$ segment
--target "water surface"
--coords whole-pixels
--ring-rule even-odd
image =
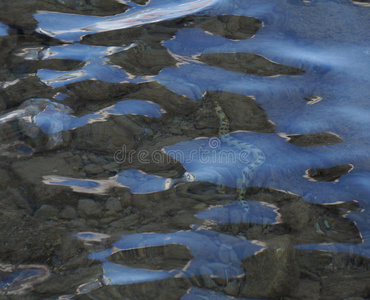
[[[370,262],[369,199],[370,194],[369,133],[370,7],[367,1],[334,0],[330,1],[270,0],[93,1],[39,0],[35,1],[4,1],[0,5],[0,110],[0,223],[2,248],[0,252],[0,294],[11,299],[141,299],[321,299],[370,298],[368,287]],[[230,133],[220,137],[218,116],[214,110],[218,104],[230,122]]]

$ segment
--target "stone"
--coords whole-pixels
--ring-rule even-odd
[[[122,207],[127,207],[131,205],[132,205],[132,198],[130,193],[125,191],[126,192],[123,192],[121,197],[120,198],[121,203]]]
[[[11,179],[10,175],[8,171],[4,169],[0,169],[0,187],[1,189],[5,189],[9,184]]]
[[[67,164],[65,159],[63,158],[63,154],[57,153],[51,156],[41,156],[34,157],[29,160],[16,161],[11,164],[11,169],[19,179],[21,181],[25,184],[29,184],[35,186],[40,185],[43,179],[43,176],[52,175],[57,175],[71,177],[76,176],[76,174],[73,170],[71,165]]]
[[[113,197],[109,197],[105,205],[106,210],[111,211],[116,213],[122,211],[122,207],[121,203],[117,198]]]
[[[60,218],[64,219],[69,220],[75,219],[77,215],[76,209],[74,207],[70,206],[66,206],[60,213]]]
[[[43,220],[47,220],[54,219],[56,218],[58,214],[58,210],[55,206],[47,204],[44,204],[35,212],[34,217]]]
[[[105,172],[104,171],[99,165],[93,164],[89,164],[85,166],[84,170],[87,174],[91,174],[93,175],[101,173]]]
[[[78,202],[78,213],[80,217],[85,219],[92,218],[101,218],[103,214],[100,205],[93,200],[91,199],[80,199]]]
[[[119,166],[119,164],[115,162],[111,162],[102,166],[103,170],[107,171],[111,171],[117,169]]]

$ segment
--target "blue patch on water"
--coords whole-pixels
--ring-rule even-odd
[[[28,277],[40,275],[41,274],[41,270],[35,269],[23,269],[21,270],[15,271],[10,273],[5,279],[0,280],[0,288],[2,289],[7,288],[7,287],[12,285],[12,284],[16,285],[17,283],[17,281],[23,280],[28,278]]]
[[[0,36],[4,36],[8,35],[8,26],[7,26],[4,24],[0,23]]]
[[[52,134],[67,130],[72,130],[94,122],[103,122],[111,115],[125,115],[130,114],[137,115],[141,115],[149,117],[154,117],[158,118],[162,115],[163,111],[158,104],[149,101],[137,100],[130,100],[119,101],[113,105],[105,109],[103,109],[93,114],[87,114],[80,117],[76,117],[67,113],[62,112],[53,106],[48,106],[41,112],[34,116],[34,123],[40,127],[45,134]]]
[[[275,208],[264,205],[259,202],[253,201],[248,201],[248,212],[245,211],[238,203],[234,203],[223,206],[212,207],[206,210],[200,212],[195,215],[197,218],[204,219],[212,220],[219,223],[224,224],[241,223],[262,224],[272,224],[276,222],[278,215]]]
[[[35,19],[39,22],[39,32],[48,34],[62,40],[75,41],[80,39],[83,35],[88,34],[135,27],[137,26],[159,22],[165,20],[170,20],[192,14],[209,9],[219,4],[220,0],[197,0],[193,1],[185,0],[180,0],[175,3],[170,0],[163,0],[159,1],[151,1],[145,6],[137,6],[133,7],[123,14],[119,14],[113,17],[107,17],[85,16],[80,15],[50,12],[44,12],[34,15]]]
[[[89,189],[95,188],[99,186],[99,183],[95,182],[91,180],[81,180],[69,178],[63,178],[63,180],[59,181],[51,181],[51,184],[57,185],[68,186],[73,186],[80,187],[84,188]]]
[[[244,272],[240,265],[242,259],[253,255],[262,249],[263,247],[255,245],[248,241],[244,241],[238,238],[205,230],[200,230],[196,231],[182,231],[164,234],[158,233],[140,233],[122,236],[120,240],[114,243],[115,249],[126,250],[143,249],[152,247],[176,244],[185,246],[189,249],[193,257],[187,264],[183,270],[177,269],[169,271],[159,270],[152,270],[128,267],[123,264],[110,263],[107,259],[109,255],[114,253],[114,249],[95,253],[89,255],[89,259],[96,259],[102,261],[104,270],[105,284],[107,285],[128,284],[149,281],[154,281],[164,279],[170,277],[190,277],[198,275],[219,277],[231,280],[243,274]],[[225,264],[219,262],[218,251],[213,251],[222,246],[224,255],[232,255],[236,256],[233,262]],[[222,273],[212,273],[212,266],[222,270]],[[227,241],[228,245],[221,245],[223,240]],[[203,274],[208,269],[210,274]]]

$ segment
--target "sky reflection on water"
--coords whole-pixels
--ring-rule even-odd
[[[285,190],[301,195],[308,201],[315,203],[328,203],[353,200],[357,195],[351,185],[363,185],[369,166],[363,164],[369,152],[368,105],[369,85],[363,85],[369,78],[370,59],[369,34],[365,28],[369,21],[363,7],[339,1],[320,1],[313,3],[299,3],[292,1],[226,1],[221,6],[220,1],[204,0],[194,2],[184,1],[174,6],[170,1],[162,2],[152,1],[146,6],[135,6],[125,13],[112,17],[95,17],[45,12],[34,15],[39,22],[39,31],[59,39],[78,41],[83,35],[134,27],[165,21],[210,10],[219,14],[231,14],[258,18],[264,23],[256,35],[249,39],[231,40],[198,28],[181,28],[171,37],[161,42],[178,62],[176,67],[164,68],[155,76],[127,76],[123,69],[108,64],[110,51],[123,53],[131,49],[132,44],[116,47],[89,46],[76,43],[60,47],[50,47],[51,58],[80,60],[86,63],[80,70],[66,71],[39,70],[37,74],[43,82],[52,86],[63,86],[86,79],[97,79],[112,82],[137,82],[156,80],[172,91],[198,101],[207,90],[221,90],[255,97],[257,102],[264,108],[268,117],[276,126],[276,131],[285,134],[304,134],[331,132],[345,140],[339,145],[307,147],[297,147],[275,134],[261,134],[244,132],[232,134],[240,139],[257,145],[266,155],[267,161],[260,169],[252,185]],[[229,53],[255,53],[270,61],[304,70],[306,74],[292,75],[276,74],[272,76],[260,76],[256,74],[248,74],[241,68],[239,73],[201,63],[199,54]],[[99,187],[115,185],[129,187],[133,193],[149,193],[166,190],[168,178],[162,178],[132,170],[125,170],[116,177],[97,181]],[[236,164],[230,169],[230,165],[202,163],[197,158],[183,165],[187,171],[195,175],[197,180],[220,183],[233,188],[240,171],[240,166]],[[302,177],[309,168],[329,168],[340,164],[352,164],[355,170],[340,178],[337,182],[313,182]],[[89,192],[89,187],[84,185],[84,180],[50,177],[47,183],[83,187]],[[199,146],[202,140],[194,140],[166,147],[166,151],[170,149],[183,151],[186,155]],[[323,99],[315,104],[303,100],[311,97]],[[140,177],[126,178],[125,173],[136,172]],[[273,173],[280,175],[271,179]],[[307,16],[306,21],[302,22],[303,16]],[[58,22],[53,21],[58,15]]]
[[[122,132],[113,147],[128,145],[142,154],[147,146],[178,160],[157,170],[150,164],[139,160],[125,164],[110,157],[113,168],[104,157],[106,145],[96,149],[83,148],[78,141],[64,158],[81,162],[63,174],[64,165],[38,175],[43,184],[29,193],[54,192],[62,186],[71,188],[77,223],[68,223],[75,233],[79,227],[96,225],[95,231],[113,230],[115,235],[101,235],[90,230],[73,236],[88,245],[89,259],[99,260],[105,275],[96,279],[101,287],[185,278],[192,282],[183,299],[203,298],[230,299],[228,295],[249,296],[245,289],[250,282],[248,263],[257,261],[261,266],[259,281],[282,286],[274,273],[288,280],[295,251],[342,253],[370,258],[370,187],[370,118],[369,96],[370,92],[370,23],[368,6],[349,1],[244,0],[150,0],[145,6],[130,2],[126,12],[115,15],[83,15],[41,10],[32,14],[38,23],[29,31],[43,41],[40,46],[21,44],[15,51],[14,76],[0,82],[5,93],[3,107],[12,108],[25,101],[14,96],[31,94],[28,90],[17,89],[19,82],[30,80],[34,90],[34,80],[59,100],[84,112],[74,115],[49,106],[28,117],[29,123],[38,127],[48,136],[68,130],[74,138],[110,141],[115,138],[106,133]],[[222,103],[234,131],[225,137],[217,136],[218,119],[208,104],[217,100],[206,96],[211,91],[214,98],[224,94],[245,97],[235,106],[232,98]],[[254,107],[269,126],[262,127],[235,126],[239,108]],[[174,246],[180,246],[185,254],[171,271],[156,265],[157,253],[163,254]],[[256,148],[266,160],[252,171],[249,188],[241,195],[236,190],[255,154]],[[0,39],[10,43],[18,27],[0,24]],[[106,218],[84,219],[82,196],[87,204],[98,208],[97,214]],[[143,122],[129,120],[132,130],[126,128],[125,115],[143,116]],[[22,118],[17,115],[3,135],[18,127]],[[43,194],[32,206],[48,203],[50,197]],[[316,277],[302,271],[297,277],[317,281]],[[58,153],[38,151],[37,155],[58,155],[66,149],[60,148]],[[16,172],[16,162],[8,166],[17,177],[23,175]],[[245,110],[244,119],[254,118],[252,110]],[[294,144],[294,137],[301,137],[307,144]],[[117,204],[118,210],[112,212],[106,203]],[[225,152],[240,158],[229,162]],[[8,125],[9,115],[4,113],[2,125]],[[134,136],[136,132],[152,132],[147,136]],[[271,298],[287,296],[283,292],[279,295],[263,294]],[[235,200],[244,197],[249,206]],[[59,264],[56,257],[52,262],[57,270]],[[235,139],[231,145],[226,142],[228,137]],[[220,143],[215,147],[210,143],[216,139]],[[108,127],[88,126],[106,123]],[[56,119],[62,126],[51,126]],[[104,100],[115,104],[105,107]],[[311,138],[315,133],[323,140]],[[108,237],[113,244],[104,244]],[[17,134],[27,135],[18,128]],[[3,139],[0,147],[8,146]],[[325,289],[321,280],[319,290]],[[239,159],[246,153],[246,160]],[[237,285],[237,293],[231,286]]]

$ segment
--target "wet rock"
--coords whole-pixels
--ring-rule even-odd
[[[9,188],[2,190],[0,190],[0,211],[2,212],[11,211],[22,215],[25,213],[30,215],[33,211],[26,197],[18,190],[14,188]]]
[[[10,85],[2,90],[2,98],[6,104],[7,108],[11,108],[19,106],[24,100],[31,98],[49,98],[53,95],[52,88],[44,85],[39,79],[31,75],[15,81],[14,84]]]
[[[294,259],[294,249],[289,237],[285,235],[286,236],[280,236],[270,241],[270,248],[242,261],[242,266],[245,270],[246,274],[245,283],[241,290],[241,296],[249,298],[277,298],[289,295],[298,282],[298,273]],[[260,271],[264,269],[264,273]]]
[[[89,164],[84,167],[84,171],[88,174],[94,175],[99,174],[104,172],[104,171],[101,166],[94,164]]]
[[[119,166],[119,164],[115,162],[111,162],[102,166],[103,170],[108,171],[112,171],[118,168]]]
[[[70,220],[72,221],[68,222],[67,226],[72,230],[86,231],[88,229],[86,224],[86,220],[84,219],[76,219],[74,220]]]
[[[93,200],[91,199],[82,199],[78,201],[78,206],[77,210],[80,217],[85,219],[94,218],[101,218],[103,214],[100,205]]]
[[[295,256],[297,264],[301,273],[301,279],[299,283],[295,288],[291,296],[300,299],[323,299],[327,300],[342,299],[353,297],[355,299],[362,296],[366,298],[368,294],[368,289],[370,278],[368,271],[370,264],[370,260],[364,256],[348,253],[340,253],[310,250],[296,250]]]
[[[293,291],[291,295],[292,298],[293,296],[293,299],[310,300],[317,300],[321,299],[320,294],[321,286],[319,281],[316,281],[308,279],[301,279],[298,284]]]
[[[302,199],[300,200],[288,203],[281,208],[280,212],[283,216],[283,220],[285,224],[286,224],[295,230],[299,230],[298,231],[302,230],[306,227],[310,220],[309,209],[309,204],[305,201]]]
[[[133,0],[133,2],[135,2],[137,4],[141,5],[145,5],[151,0]]]
[[[262,232],[268,232],[272,235],[292,234],[292,238],[296,244],[319,243],[362,243],[362,238],[359,230],[355,222],[345,217],[349,212],[358,210],[360,204],[356,201],[351,201],[342,203],[328,204],[313,204],[308,202],[296,195],[282,192],[277,190],[269,189],[267,193],[260,189],[255,189],[256,194],[255,197],[250,197],[251,199],[268,203],[273,205],[278,208],[279,217],[277,218],[278,223],[267,227]],[[269,237],[264,234],[260,235],[254,235],[253,227],[247,230],[247,236],[251,239],[265,240]]]
[[[262,107],[261,108],[253,98],[238,94],[227,92],[208,91],[204,98],[211,102],[213,107],[215,100],[219,103],[225,113],[229,117],[230,123],[230,131],[244,130],[269,133],[275,131],[275,125],[269,121],[267,115]],[[218,121],[217,123],[216,132],[218,129]],[[217,122],[217,118],[215,117]]]
[[[156,281],[149,281],[141,283],[120,285],[107,285],[88,293],[89,297],[93,297],[93,299],[97,299],[101,300],[106,299],[121,299],[124,297],[128,299],[170,299],[168,300],[177,299],[181,299],[187,292],[191,285],[182,278],[169,278]],[[210,299],[218,299],[216,298],[207,298]]]
[[[34,159],[13,162],[11,166],[12,171],[18,176],[23,183],[33,185],[38,185],[43,181],[43,176],[48,175],[59,175],[64,176],[75,177],[76,175],[71,166],[67,164],[62,154],[58,153],[54,153],[50,156],[39,156],[32,158]]]
[[[64,233],[64,229],[58,226],[52,225],[39,219],[32,217],[26,215],[22,216],[2,214],[0,217],[0,242],[2,246],[0,249],[0,257],[8,262],[15,263],[30,261],[41,263],[46,263],[46,259],[54,256],[56,251],[61,245],[61,238]]]
[[[46,204],[44,205],[43,205],[35,212],[34,217],[39,219],[44,220],[56,219],[59,211],[58,210],[55,206]]]
[[[119,150],[125,152],[122,154],[125,154],[137,146],[139,137],[145,136],[147,132],[139,125],[133,122],[127,116],[111,116],[106,122],[98,122],[86,125],[75,129],[75,144],[77,148],[90,151],[97,151],[107,153],[114,153]]]
[[[145,158],[145,163],[140,162],[138,154],[133,156],[134,161],[142,171],[156,175],[164,177],[177,177],[183,174],[185,170],[180,162],[169,156],[162,151],[163,146],[170,145],[177,142],[187,140],[189,139],[187,137],[179,136],[170,136],[170,137],[159,139],[154,139],[145,143],[141,145],[137,148],[137,154],[141,151],[147,151],[148,154]],[[127,161],[125,165],[130,165]]]
[[[109,224],[114,221],[117,220],[118,216],[116,214],[115,216],[111,216],[105,217],[100,220],[100,224]]]
[[[76,218],[77,214],[76,209],[74,207],[70,206],[66,206],[60,213],[60,218],[68,220],[72,220]]]
[[[88,34],[82,37],[81,43],[85,44],[103,46],[116,46],[122,44],[130,43],[134,40],[138,39],[143,33],[145,29],[141,27],[135,27],[133,28],[126,28],[122,30],[118,30],[101,32],[93,34]]]
[[[347,174],[352,170],[353,170],[354,166],[350,164],[345,164],[347,165],[340,165],[330,168],[322,169],[324,168],[311,169],[307,170],[306,173],[305,177],[312,181],[335,181],[341,177],[343,175]]]
[[[117,212],[118,213],[122,211],[122,207],[121,203],[118,199],[113,197],[109,197],[105,205],[105,209],[107,210],[105,216],[109,217],[110,216],[117,216]]]
[[[2,99],[0,99],[0,111],[1,111],[6,109],[6,105]]]
[[[143,83],[138,85],[139,88],[129,96],[132,99],[136,99],[149,100],[153,102],[157,103],[168,113],[166,114],[185,116],[194,111],[194,109],[199,106],[196,102],[192,101],[184,96],[179,95],[169,90],[162,85],[155,81],[151,81],[153,82]]]
[[[91,228],[95,228],[99,226],[99,221],[94,219],[87,219],[86,221],[86,225]]]
[[[156,221],[158,219],[154,218],[148,218],[144,220],[140,223],[143,225],[146,225]]]
[[[121,202],[122,207],[126,208],[127,207],[131,205],[132,205],[132,196],[129,192],[125,191],[126,192],[123,192],[119,198]]]
[[[311,146],[326,145],[331,145],[340,143],[344,142],[342,141],[344,140],[337,135],[329,132],[326,132],[322,133],[318,133],[303,135],[287,135],[288,139],[288,143],[289,142],[297,146],[307,147]]]
[[[303,70],[298,68],[287,66],[282,65],[271,61],[259,55],[250,53],[230,53],[216,54],[211,53],[207,54],[202,54],[199,56],[199,60],[211,66],[219,67],[231,71],[246,74],[250,74],[260,76],[289,75],[294,75],[303,74],[306,72]]]
[[[132,214],[121,218],[116,221],[111,223],[110,226],[115,228],[122,229],[132,228],[138,224],[138,221],[140,216],[136,214]]]
[[[256,18],[250,17],[241,16],[233,15],[222,15],[214,17],[208,17],[203,20],[195,20],[196,26],[199,27],[208,32],[219,35],[226,38],[234,40],[240,40],[249,38],[256,34],[258,30],[262,27],[262,22]]]
[[[73,170],[76,171],[78,171],[83,168],[83,163],[82,159],[80,155],[73,155],[71,156],[65,157],[65,160],[71,165]]]
[[[95,164],[101,164],[105,163],[104,158],[98,156],[93,153],[87,153],[87,157],[89,160],[90,161]]]
[[[63,276],[55,274],[51,274],[50,278],[44,283],[38,286],[36,293],[37,298],[35,299],[40,299],[44,298],[44,295],[53,294],[63,295],[68,294],[74,294],[80,285],[83,285],[93,279],[98,278],[102,275],[102,268],[98,265],[91,265],[87,267],[83,265],[79,265],[78,271],[69,272],[69,276]]]
[[[109,56],[110,61],[113,65],[117,65],[123,68],[128,73],[136,76],[151,75],[156,75],[164,68],[170,67],[174,67],[177,62],[170,54],[167,49],[160,44],[156,43],[145,42],[144,40],[140,40],[140,42],[137,42],[137,46],[129,49],[129,50],[120,52]]]
[[[68,85],[69,93],[71,95],[70,98],[66,99],[66,105],[73,107],[73,102],[76,102],[80,105],[84,103],[95,102],[99,102],[103,101],[107,99],[113,99],[125,95],[129,94],[138,90],[138,86],[134,84],[129,83],[125,84],[118,84],[95,80],[84,80]]]

